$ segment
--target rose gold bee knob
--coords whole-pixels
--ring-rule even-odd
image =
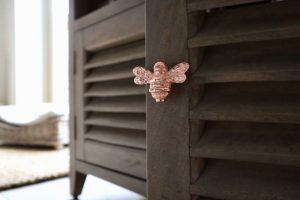
[[[160,61],[154,64],[154,72],[149,71],[142,67],[135,67],[133,70],[134,75],[136,76],[134,80],[135,84],[141,85],[146,84],[150,84],[150,88],[149,91],[154,99],[158,102],[164,102],[170,92],[172,83],[181,83],[185,82],[186,78],[185,72],[189,69],[189,64],[185,62],[180,63],[175,66],[170,70],[168,72],[168,69],[165,63]]]

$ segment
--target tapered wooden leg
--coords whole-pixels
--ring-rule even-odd
[[[86,178],[87,175],[79,172],[77,171],[75,171],[71,173],[71,178],[70,176],[71,182],[71,194],[73,195],[74,199],[78,199],[76,198],[81,194]]]

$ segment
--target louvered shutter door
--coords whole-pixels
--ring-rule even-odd
[[[190,76],[191,93],[190,116],[190,145],[191,179],[190,192],[193,199],[206,200],[210,199],[221,200],[300,200],[300,69],[300,2],[291,0],[282,1],[236,0],[219,1],[215,0],[189,0],[188,5],[190,22],[189,26],[190,36],[188,43],[191,64],[198,67],[192,69]]]
[[[146,124],[145,120],[146,116],[145,111],[145,87],[134,85],[133,78],[132,68],[139,65],[145,66],[145,24],[144,3],[140,0],[128,1],[128,5],[124,2],[112,3],[112,7],[122,5],[129,7],[130,3],[134,5],[117,14],[111,15],[103,7],[103,12],[97,12],[98,18],[104,18],[99,23],[86,27],[75,34],[76,66],[75,90],[76,118],[76,158],[90,164],[125,175],[144,183],[143,185],[132,187],[130,182],[122,184],[127,188],[132,189],[145,195],[146,166]],[[84,26],[85,20],[79,21],[74,25]],[[118,183],[119,179],[114,181]]]

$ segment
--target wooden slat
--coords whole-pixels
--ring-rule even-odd
[[[74,108],[73,106],[75,116],[74,129],[75,147],[76,159],[81,159],[83,158],[83,154],[82,147],[84,138],[83,134],[79,134],[85,132],[84,127],[83,121],[84,119],[83,111],[85,102],[83,98],[82,98],[84,94],[84,90],[83,77],[84,77],[83,66],[87,59],[87,55],[83,49],[82,38],[80,33],[76,33],[73,38],[74,44],[74,48],[75,54],[73,58],[74,60],[74,65],[73,74],[70,76],[75,76],[72,78],[74,82],[73,82],[69,84],[73,84],[73,91],[74,96],[70,96],[74,104]]]
[[[282,82],[284,83],[276,82],[270,83],[246,83],[237,85],[233,84],[213,85],[207,87],[206,89],[207,93],[196,107],[191,110],[190,117],[194,119],[213,120],[227,120],[240,121],[263,122],[294,123],[300,123],[300,96],[298,91],[300,91],[300,84],[291,82],[292,83]]]
[[[69,38],[76,42],[76,52],[71,51],[76,59],[76,70],[71,70],[71,76],[75,76],[76,86],[74,90],[77,98],[71,98],[76,106],[76,116],[70,121],[76,125],[73,140],[77,144],[72,146],[76,153],[72,152],[71,174],[72,178],[72,192],[75,200],[80,195],[86,175],[91,174],[107,180],[144,195],[146,194],[146,171],[145,106],[145,87],[137,87],[133,82],[132,68],[137,64],[144,65],[145,59],[145,23],[144,0],[124,0],[120,1],[105,1],[108,5],[75,21],[72,18],[70,32],[75,30],[78,34],[76,38]],[[94,8],[100,4],[98,0],[81,1],[79,5],[85,5],[85,8],[79,8],[80,12],[78,16],[87,14],[90,10],[88,5],[95,4]],[[127,115],[121,112],[133,113]],[[132,102],[137,104],[133,107]]]
[[[193,80],[199,83],[231,82],[260,81],[293,81],[300,80],[300,39],[289,39],[287,40],[282,40],[259,42],[245,43],[212,47],[208,47],[206,50],[205,58],[198,71],[193,74]]]
[[[123,128],[141,130],[145,130],[146,128],[145,118],[145,114],[132,114],[102,113],[92,113],[85,119],[84,124],[87,125],[91,125],[109,127]]]
[[[127,9],[122,12],[115,15],[111,16],[106,20],[101,21],[101,22],[94,25],[83,30],[82,32],[84,44],[84,48],[88,51],[94,51],[111,47],[114,47],[119,45],[128,43],[145,38],[145,6],[143,2],[142,2],[137,5],[133,7]],[[129,0],[132,2],[121,0],[125,3],[118,2],[112,3],[111,5],[115,4],[117,7],[117,4],[126,4],[126,6],[134,4],[134,1],[137,2],[137,0]],[[115,9],[120,9],[119,7]]]
[[[74,21],[73,28],[70,30],[77,31],[98,22],[106,20],[113,16],[132,8],[144,2],[144,0],[125,0],[121,1],[113,1],[109,3],[109,4],[94,11],[89,13],[86,15]]]
[[[94,53],[91,58],[84,67],[85,69],[89,69],[99,67],[101,67],[118,63],[126,62],[129,61],[144,58],[145,56],[145,42],[144,40],[136,42],[125,45],[124,45],[113,48],[107,49]]]
[[[84,95],[86,97],[106,97],[121,96],[140,95],[144,95],[146,91],[144,86],[139,86],[134,84],[133,79],[127,79],[129,80],[124,80],[108,82],[93,84],[88,88]]]
[[[136,177],[146,179],[146,152],[143,150],[134,149],[130,148],[106,144],[93,141],[87,140],[84,145],[84,153],[86,161],[100,166],[109,168],[124,173],[129,174]]]
[[[113,128],[101,127],[90,127],[85,136],[85,138],[94,140],[106,143],[131,147],[146,149],[146,136],[145,131],[134,130],[122,129]]]
[[[75,80],[78,78],[74,75],[77,69],[76,69],[75,65],[79,60],[76,59],[76,54],[79,53],[79,57],[81,57],[81,53],[77,51],[78,46],[76,46],[82,42],[75,40],[80,38],[78,34],[69,31],[69,70],[68,69],[69,75],[68,77],[69,81],[69,120],[69,140],[70,162],[69,160],[70,166],[69,170],[70,186],[70,192],[75,199],[81,192],[86,178],[86,175],[77,171],[76,166],[76,151],[75,147],[78,143],[76,141],[77,134],[76,133],[77,128],[76,125],[76,110],[75,101],[76,97],[75,90]],[[75,17],[75,4],[74,0],[70,0],[69,3],[69,30],[72,30],[73,24]]]
[[[113,68],[104,68],[103,70],[101,67],[99,71],[98,68],[96,72],[96,70],[90,73],[84,80],[85,83],[97,82],[115,80],[127,78],[133,78],[134,76],[132,72],[132,66],[125,66],[127,67]]]
[[[229,120],[238,121],[267,122],[290,123],[300,123],[300,117],[299,98],[294,100],[292,96],[288,99],[273,99],[270,96],[267,100],[263,98],[257,98],[250,96],[241,99],[237,97],[234,101],[232,97],[228,99],[217,100],[217,97],[212,99],[208,98],[199,104],[196,108],[191,111],[191,118],[197,119],[208,120]]]
[[[217,200],[215,199],[208,198],[196,196],[192,196],[191,200]]]
[[[191,67],[189,71],[190,76],[188,77],[190,78],[200,66],[203,61],[204,55],[204,48],[194,48],[189,50],[189,63]],[[201,136],[203,132],[205,125],[205,121],[197,120],[189,120],[189,144],[195,144]],[[205,168],[205,159],[201,158],[194,158],[190,157],[190,164],[189,168],[190,174],[190,183],[194,183],[198,179],[202,172]],[[205,12],[196,12],[189,14],[188,21],[188,27],[189,25],[188,33],[188,37],[192,36],[196,33],[203,22],[205,16]],[[194,107],[198,102],[200,98],[204,91],[203,85],[196,84],[192,84],[192,81],[190,81],[189,93],[198,95],[189,95],[189,108]],[[199,200],[199,198],[192,196],[191,200]]]
[[[191,148],[190,154],[192,157],[213,158],[249,161],[283,165],[300,166],[300,125],[282,124],[272,124],[250,123],[224,122],[207,122],[205,133],[200,139],[198,143]]]
[[[121,79],[128,78],[133,78],[134,76],[132,71],[133,67],[138,66],[144,66],[145,60],[143,59],[139,59],[134,61],[117,64],[107,67],[102,68],[98,68],[88,71],[88,73],[84,80],[85,83],[108,81]]]
[[[119,97],[103,98],[92,98],[89,103],[85,106],[85,111],[104,112],[115,112],[124,113],[122,112],[129,113],[145,113],[146,111],[145,99],[145,95],[140,95],[142,96]]]
[[[190,1],[188,4],[188,11],[191,12],[201,10],[203,10],[215,8],[229,6],[238,5],[242,4],[259,2],[266,1],[264,0],[190,0]]]
[[[230,161],[211,160],[207,162],[205,171],[199,179],[194,185],[191,185],[191,193],[218,199],[250,200],[262,200],[281,199],[296,200],[300,199],[300,188],[299,184],[300,180],[300,169],[296,167],[273,166],[251,163],[246,163]]]
[[[87,174],[91,174],[95,176],[100,177],[103,179],[108,180],[108,181],[124,187],[143,195],[146,195],[146,181],[141,179],[126,175],[124,173],[120,173],[112,170],[88,163],[77,160],[75,161],[76,169],[82,173]]]
[[[190,176],[189,167],[189,126],[188,111],[189,107],[188,96],[188,85],[186,83],[172,87],[172,95],[168,98],[166,103],[159,104],[154,101],[150,94],[147,93],[147,167],[148,173],[147,180],[148,190],[147,199],[150,200],[178,200],[186,200],[190,198],[189,189]],[[154,62],[163,59],[170,67],[180,62],[188,60],[187,38],[188,36],[188,20],[186,4],[186,0],[149,0],[146,4],[146,37],[147,49],[146,66],[152,70]]]
[[[224,44],[241,42],[252,41],[272,40],[274,39],[287,38],[300,37],[300,13],[299,9],[300,3],[299,1],[285,1],[283,2],[278,2],[271,4],[264,4],[260,5],[221,11],[216,11],[206,15],[206,18],[200,32],[194,37],[190,39],[188,43],[190,48],[202,46],[206,46]]]

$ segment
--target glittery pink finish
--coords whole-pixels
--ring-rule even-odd
[[[154,99],[158,102],[164,102],[170,91],[172,82],[173,83],[182,83],[186,80],[186,76],[185,73],[189,68],[189,64],[184,62],[178,64],[168,71],[168,67],[162,62],[157,62],[154,66],[154,71],[153,73],[148,70],[142,67],[135,67],[133,70],[134,75],[136,76],[134,80],[135,83],[139,85],[148,84],[150,84],[150,88],[149,91]]]

